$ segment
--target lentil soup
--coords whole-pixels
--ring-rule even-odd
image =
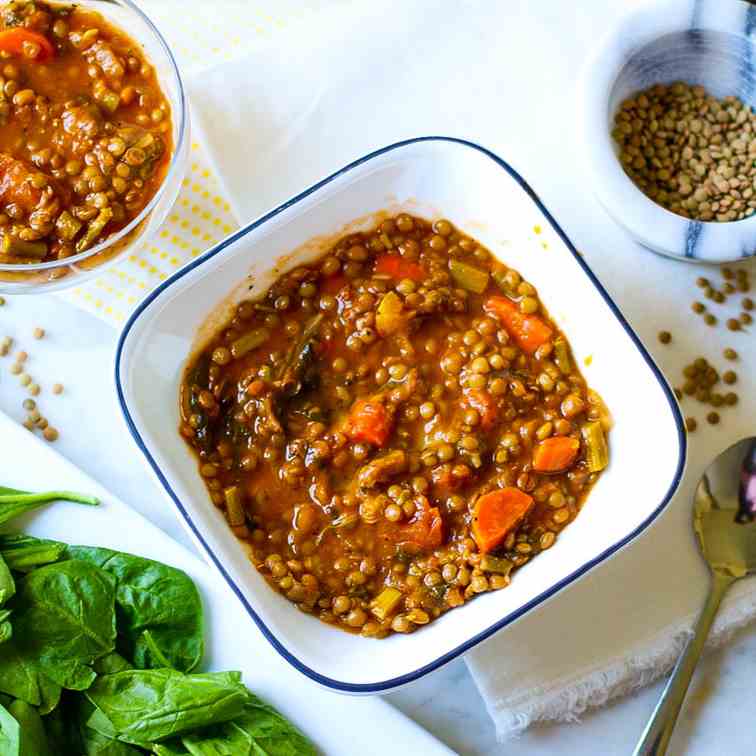
[[[182,382],[180,431],[195,452],[213,504],[222,509],[235,534],[248,543],[252,561],[271,585],[304,611],[334,625],[371,637],[410,632],[478,594],[508,586],[512,572],[555,543],[558,534],[575,516],[608,459],[609,414],[598,396],[587,387],[564,337],[543,306],[533,286],[446,220],[428,221],[402,213],[384,220],[371,230],[343,236],[316,261],[283,274],[259,300],[240,302],[231,320],[190,360]]]
[[[2,233],[0,263],[27,264],[63,259],[88,250],[134,220],[154,196],[164,178],[172,151],[170,106],[160,88],[154,71],[138,44],[96,12],[73,5],[19,1],[0,5],[0,229]]]

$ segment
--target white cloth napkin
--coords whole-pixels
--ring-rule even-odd
[[[708,329],[689,310],[700,268],[661,258],[637,246],[608,219],[593,197],[578,158],[576,86],[585,57],[595,40],[627,7],[595,0],[532,5],[528,0],[402,3],[397,0],[329,12],[244,58],[198,75],[190,84],[195,122],[239,220],[248,222],[349,161],[373,149],[408,136],[442,134],[466,137],[496,151],[524,175],[587,259],[673,383],[679,383],[682,366],[700,353],[722,367],[721,348],[733,345],[739,352],[739,406],[725,411],[719,427],[706,426],[703,407],[686,398],[683,412],[699,417],[699,430],[692,436],[687,473],[676,499],[648,533],[577,583],[465,657],[502,738],[541,720],[572,720],[586,710],[652,681],[670,668],[706,592],[706,572],[696,552],[690,525],[691,492],[708,460],[731,443],[754,432],[756,342],[750,334]],[[712,637],[718,641],[756,615],[756,582],[743,581],[723,606]],[[637,488],[613,506],[626,507],[644,495],[640,470]],[[673,343],[663,348],[655,337],[660,328],[673,332]]]

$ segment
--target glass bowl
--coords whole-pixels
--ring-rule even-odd
[[[23,294],[48,292],[76,286],[100,273],[134,248],[148,240],[164,222],[179,193],[188,158],[188,107],[180,74],[173,55],[166,41],[151,20],[130,0],[76,0],[77,6],[94,10],[125,31],[142,46],[147,59],[154,68],[161,87],[171,109],[173,153],[163,181],[153,198],[129,224],[100,243],[85,251],[61,260],[24,264],[0,263],[0,294]]]

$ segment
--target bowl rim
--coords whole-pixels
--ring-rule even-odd
[[[348,164],[267,213],[244,226],[175,273],[151,292],[137,307],[128,320],[119,336],[114,362],[114,376],[118,402],[127,427],[137,445],[203,551],[205,559],[210,561],[219,572],[264,636],[284,659],[310,679],[330,689],[344,693],[365,694],[386,692],[416,680],[448,663],[551,598],[639,536],[665,509],[679,485],[685,465],[687,442],[681,414],[676,400],[661,372],[617,306],[542,202],[522,177],[506,162],[491,151],[476,143],[461,138],[442,136],[421,136],[400,141],[378,149]],[[367,683],[352,683],[330,678],[305,665],[268,628],[224,567],[219,557],[212,552],[199,529],[172,488],[138,431],[125,397],[121,362],[125,345],[130,333],[142,314],[163,292],[188,273],[220,253],[227,247],[290,207],[342,176],[378,157],[399,149],[424,142],[450,143],[474,150],[489,158],[509,175],[530,198],[602,297],[646,363],[667,399],[678,433],[678,458],[674,476],[663,498],[647,518],[634,530],[532,599],[457,646],[421,667],[390,679]]]
[[[679,261],[708,264],[740,262],[756,256],[756,252],[737,248],[741,240],[732,235],[738,232],[752,233],[756,222],[756,214],[736,221],[722,222],[685,218],[665,208],[644,194],[624,171],[619,161],[610,132],[611,121],[615,114],[608,111],[609,97],[613,88],[629,59],[656,41],[670,35],[700,32],[719,32],[741,40],[756,49],[756,38],[742,30],[727,28],[726,19],[722,19],[722,25],[702,23],[695,9],[699,6],[687,0],[644,0],[640,4],[624,12],[600,39],[596,48],[586,61],[579,78],[578,125],[583,150],[593,185],[593,192],[614,222],[634,239],[653,252]],[[622,43],[627,28],[652,14],[658,21],[628,46]],[[744,6],[747,24],[756,18],[756,8],[746,0],[734,0],[732,7]],[[676,14],[689,10],[695,6],[689,20],[683,24]],[[619,48],[625,49],[629,57],[619,60],[615,54]],[[659,219],[665,219],[664,232],[656,233]],[[701,239],[708,237],[705,253],[701,254]],[[605,125],[597,120],[605,110],[608,120]],[[672,227],[678,244],[669,244]],[[616,180],[608,179],[607,170]]]
[[[154,195],[137,216],[121,229],[91,248],[66,258],[40,263],[0,263],[0,271],[17,273],[42,271],[75,265],[105,251],[136,229],[152,212],[162,197],[167,186],[178,171],[182,170],[181,159],[188,132],[187,128],[189,115],[187,98],[180,71],[172,51],[166,40],[150,17],[131,0],[115,0],[116,4],[126,8],[142,20],[166,55],[177,89],[178,101],[178,113],[172,113],[172,118],[179,117],[177,138],[173,148],[170,163],[161,183]],[[121,256],[129,247],[125,247],[116,258]],[[135,39],[139,47],[143,46],[139,40]]]

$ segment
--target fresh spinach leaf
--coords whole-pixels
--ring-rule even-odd
[[[0,553],[0,608],[15,594],[15,583],[9,567]]]
[[[153,747],[153,753],[157,756],[185,756],[190,753],[182,744],[180,741],[169,741],[164,743],[156,744]]]
[[[61,687],[78,690],[87,689],[96,676],[90,665],[94,660],[112,651],[115,644],[115,580],[110,574],[87,562],[78,559],[42,567],[30,573],[19,582],[18,594],[14,603],[14,634],[18,645],[28,658],[37,660],[41,670]]]
[[[55,708],[60,698],[61,692],[61,687],[44,674],[33,651],[19,647],[17,634],[0,645],[0,691],[38,707],[42,715],[47,714]]]
[[[21,752],[21,731],[19,722],[14,718],[5,706],[0,705],[0,756],[19,756]]]
[[[0,644],[9,640],[12,636],[12,625],[10,621],[11,610],[7,609],[0,609]]]
[[[97,675],[103,675],[110,674],[134,668],[126,659],[114,651],[96,660],[93,665],[93,669]]]
[[[70,557],[90,562],[107,571],[117,579],[116,602],[118,637],[117,645],[119,652],[141,669],[170,667],[188,673],[200,662],[204,651],[202,603],[197,589],[192,580],[182,571],[149,559],[107,549],[74,545],[67,550]]]
[[[50,747],[42,720],[36,708],[21,700],[15,700],[8,706],[8,712],[19,722],[21,734],[19,756],[53,756],[53,752]]]
[[[192,756],[314,756],[318,753],[308,739],[271,706],[249,694],[249,699],[243,715],[231,721],[200,732],[190,734],[182,737],[182,742]]]
[[[0,534],[0,555],[4,560],[9,568],[14,571],[26,572],[46,564],[58,561],[67,549],[66,544],[50,540],[40,539],[24,534]]]
[[[249,696],[238,672],[229,672],[198,674],[186,674],[170,669],[132,670],[99,677],[86,692],[87,698],[97,707],[99,714],[90,718],[87,724],[103,734],[114,736],[125,742],[145,746],[173,738],[199,728],[231,720],[241,715]],[[112,729],[104,725],[103,716]]]
[[[137,756],[144,753],[143,750],[107,737],[89,728],[85,727],[82,731],[83,752],[85,756]]]
[[[68,501],[91,505],[96,505],[100,502],[94,497],[67,491],[54,491],[39,493],[32,493],[0,487],[0,525],[20,515],[37,508],[48,502],[59,500]]]

